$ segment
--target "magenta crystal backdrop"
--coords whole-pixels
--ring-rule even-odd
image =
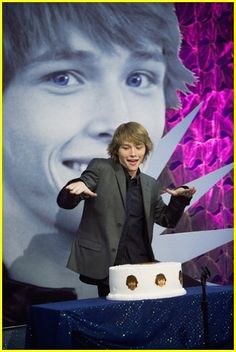
[[[180,185],[191,181],[194,186],[194,180],[233,161],[233,7],[234,3],[175,3],[176,11],[179,21],[183,39],[180,57],[188,68],[195,73],[198,79],[195,87],[190,87],[190,94],[185,96],[181,93],[182,109],[178,111],[168,111],[165,133],[178,124],[198,103],[203,102],[201,110],[182,140],[178,145],[161,176],[166,185]],[[232,171],[214,186],[211,190],[189,209],[188,213],[191,221],[188,221],[189,230],[194,231],[229,228],[233,227],[233,176]],[[223,284],[232,283],[233,269],[233,245],[229,243],[190,261],[184,264],[184,269],[192,276],[199,277],[198,269],[203,265],[209,266],[212,274],[211,281]],[[184,223],[178,227],[183,231]]]

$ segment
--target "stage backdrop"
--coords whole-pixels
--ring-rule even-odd
[[[202,266],[207,266],[211,272],[210,281],[221,284],[231,284],[233,279],[233,173],[232,169],[233,153],[233,3],[175,3],[176,10],[183,38],[180,56],[186,66],[197,75],[197,82],[187,95],[179,94],[183,106],[178,110],[168,110],[164,137],[159,147],[170,152],[156,155],[163,164],[163,168],[157,171],[153,169],[155,158],[150,164],[150,173],[159,178],[164,188],[184,184],[196,186],[197,192],[183,219],[173,233],[158,227],[155,228],[154,250],[160,260],[177,260],[182,262],[184,270],[189,275],[199,279]],[[4,158],[5,169],[4,178],[4,258],[7,279],[6,291],[9,287],[9,282],[21,292],[35,294],[35,298],[27,302],[40,303],[40,294],[35,293],[35,289],[45,293],[49,300],[53,300],[53,291],[57,299],[68,299],[67,290],[71,290],[72,296],[75,288],[79,298],[96,296],[96,289],[92,286],[80,283],[77,275],[65,268],[70,249],[78,223],[80,208],[70,212],[58,209],[56,202],[56,191],[51,177],[49,186],[45,184],[44,190],[39,189],[44,181],[43,171],[46,166],[39,164],[35,153],[35,168],[28,169],[27,160],[34,158],[34,147],[38,142],[34,134],[29,131],[27,135],[32,146],[21,160],[15,160],[15,166],[21,163],[24,169],[24,183],[15,204],[12,196],[8,197],[5,183],[10,184],[10,195],[17,193],[17,189],[14,185],[17,169],[12,168],[10,173],[7,167],[8,160]],[[6,297],[5,306],[6,324],[24,322],[20,317],[23,313],[19,311],[19,302]],[[38,120],[35,129],[39,131],[50,130],[53,136],[54,130],[48,115],[48,123]],[[17,133],[16,129],[4,132],[4,146],[10,139],[14,140]],[[31,215],[25,216],[25,205],[29,201]],[[19,100],[13,104],[12,109],[21,112]],[[194,110],[196,117],[190,116],[186,127],[182,122]],[[48,164],[52,165],[58,154],[52,153]],[[39,187],[29,188],[37,177]],[[20,319],[14,322],[15,308]],[[21,142],[14,146],[16,152],[21,148]],[[26,135],[30,121],[23,127]],[[62,287],[66,288],[61,295],[57,296]],[[179,138],[168,138],[172,133]],[[65,134],[69,124],[64,124]],[[198,114],[194,109],[198,106]]]

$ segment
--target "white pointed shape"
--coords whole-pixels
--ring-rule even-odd
[[[154,231],[154,236],[152,245],[153,247],[155,258],[160,261],[174,261],[183,263],[214,249],[229,242],[233,240],[233,229],[231,228],[229,229],[225,229],[202,231],[192,232],[186,233],[170,234],[158,236],[155,236],[155,228]]]
[[[155,224],[153,241],[152,245],[156,259],[163,261],[178,261],[183,263],[229,242],[233,239],[233,229],[229,229],[202,231],[183,233],[179,233],[167,235],[159,235],[165,229]],[[200,109],[202,104],[202,102],[193,110],[161,140],[158,146],[150,158],[143,171],[156,178],[160,175],[177,146]],[[193,181],[188,185],[196,187],[197,191],[191,203],[191,205],[199,199],[215,184],[233,168],[233,163]],[[168,202],[169,198],[168,194],[163,196],[164,201]]]
[[[203,103],[201,103],[196,107],[178,124],[169,132],[162,138],[157,147],[153,152],[150,157],[147,163],[147,166],[144,171],[149,175],[158,178],[158,177],[166,165],[177,146],[177,145],[182,138],[195,117],[199,111]]]
[[[193,186],[195,187],[197,191],[193,196],[191,203],[186,209],[190,206],[194,204],[193,203],[197,201],[211,188],[232,170],[233,170],[233,163],[231,163],[206,175],[191,182],[186,185],[190,187]]]
[[[192,181],[186,185],[190,187],[194,186],[197,190],[193,197],[189,206],[185,208],[185,210],[189,208],[191,206],[197,201],[210,189],[220,180],[226,175],[233,169],[233,163],[232,163],[225,166],[210,173]],[[162,197],[164,202],[167,203],[169,202],[170,196],[168,193],[166,193],[162,195]]]
[[[154,252],[157,255],[161,254],[162,259],[156,258],[159,260],[168,261],[169,256],[174,250],[176,253],[175,258],[179,259],[176,261],[184,262],[203,254],[221,245],[223,245],[232,240],[232,236],[233,230],[231,229],[214,230],[183,233],[179,233],[168,235],[160,235],[165,230],[162,226],[155,225],[154,230],[154,239],[152,245]],[[193,186],[198,190],[194,195],[190,205],[191,206],[197,201],[224,176],[233,169],[233,163],[232,163],[195,180],[188,186]],[[166,193],[162,197],[165,203],[169,202],[170,195]],[[194,233],[194,241],[188,241]],[[176,237],[177,234],[180,237]],[[204,235],[206,239],[203,239]]]

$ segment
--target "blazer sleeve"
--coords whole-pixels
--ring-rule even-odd
[[[69,184],[80,181],[84,182],[88,188],[92,191],[96,191],[96,187],[99,177],[99,163],[98,159],[93,159],[89,164],[87,168],[81,175],[79,178],[73,179],[71,180],[62,188],[57,197],[57,203],[61,208],[68,209],[72,209],[76,207],[79,203],[80,201],[84,199],[83,194],[79,195],[75,195],[70,193],[66,188]]]
[[[83,199],[81,195],[78,195],[72,194],[65,188],[71,183],[79,181],[81,179],[77,178],[79,179],[74,179],[70,181],[62,188],[57,197],[57,203],[59,207],[66,209],[72,209],[76,207],[82,199]]]
[[[169,204],[167,205],[164,203],[161,197],[157,200],[155,207],[155,214],[154,219],[155,223],[167,228],[174,228],[177,224],[183,214],[185,207],[190,204],[191,198],[189,198],[185,196],[171,196]],[[180,187],[184,187],[188,188],[187,186],[182,186]]]

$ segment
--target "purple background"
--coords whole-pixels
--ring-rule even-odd
[[[167,185],[178,185],[193,181],[198,178],[223,166],[233,161],[233,3],[175,3],[176,10],[183,39],[180,56],[185,65],[198,77],[198,81],[187,96],[181,94],[182,108],[178,111],[168,110],[165,132],[167,132],[177,124],[197,105],[201,102],[203,103],[200,113],[194,121],[173,154],[161,176],[162,181]],[[197,202],[188,211],[190,221],[184,220],[178,226],[180,232],[188,225],[188,231],[194,231],[229,228],[233,227],[233,173],[231,172],[213,187]],[[194,277],[199,277],[198,269],[203,265],[207,265],[212,273],[211,282],[226,284],[232,283],[233,277],[233,246],[231,242],[184,264],[184,270]]]

